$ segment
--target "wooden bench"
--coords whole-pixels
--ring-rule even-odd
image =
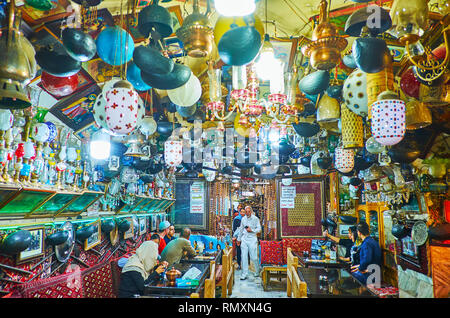
[[[211,261],[210,264],[210,274],[209,278],[205,280],[204,293],[204,298],[215,298],[216,278],[216,270],[215,261]]]
[[[292,297],[295,298],[307,298],[307,283],[301,280],[296,270],[292,272]]]
[[[232,294],[232,289],[234,282],[234,268],[232,259],[233,257],[232,253],[232,249],[233,248],[229,247],[223,250],[222,261],[222,278],[218,284],[221,288],[221,298],[227,298],[227,296]]]
[[[287,250],[287,296],[291,298],[292,292],[292,286],[294,279],[294,273],[296,274],[297,269],[298,265],[298,257],[294,256],[290,247],[288,247]]]
[[[263,266],[262,270],[262,274],[263,288],[266,292],[268,286],[270,283],[271,278],[277,278],[281,279],[286,277],[287,270],[287,266],[277,266],[273,265],[275,266]]]

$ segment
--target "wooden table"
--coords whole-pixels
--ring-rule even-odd
[[[327,268],[298,267],[297,272],[301,280],[307,283],[307,298],[317,298],[321,297],[330,298],[340,297],[349,298],[365,298],[378,297],[364,286],[345,269]],[[320,280],[320,276],[326,276],[329,283],[325,283]]]
[[[304,256],[294,252],[294,256],[297,256],[299,261],[299,265],[303,266],[303,267],[326,268],[345,268],[349,267],[349,263],[342,261],[338,259],[328,259],[322,254],[317,254],[313,253],[308,256]]]
[[[158,297],[163,298],[168,297],[172,298],[177,297],[189,297],[193,293],[200,293],[206,279],[209,275],[209,268],[210,270],[209,262],[203,262],[193,263],[187,261],[174,264],[173,267],[181,272],[181,278],[190,268],[195,267],[201,272],[197,278],[199,281],[199,286],[187,286],[185,287],[169,286],[166,278],[160,279],[145,286],[144,291],[144,296],[149,297]]]
[[[194,258],[190,259],[184,259],[180,260],[180,263],[192,263],[190,264],[197,263],[210,263],[210,261],[215,261],[216,264],[220,264],[221,259],[222,251],[218,252],[210,253],[205,253],[197,255]]]

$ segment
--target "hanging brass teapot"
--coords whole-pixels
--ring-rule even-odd
[[[322,0],[320,4],[320,10],[319,23],[314,29],[311,42],[302,47],[302,53],[306,56],[310,58],[310,65],[317,70],[329,70],[335,67],[340,62],[341,56],[341,52],[346,48],[348,41],[344,38],[339,36],[336,27],[328,21],[327,5],[328,6],[327,1]]]
[[[198,0],[194,0],[193,9],[193,13],[185,18],[182,26],[176,32],[177,37],[181,40],[188,55],[194,58],[203,58],[207,56],[212,52],[213,46],[213,30],[209,25],[208,19],[210,12],[210,2],[207,0],[207,10],[205,14],[200,13],[199,10]]]

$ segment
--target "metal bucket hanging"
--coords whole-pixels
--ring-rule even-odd
[[[349,110],[345,104],[341,104],[341,120],[342,140],[344,149],[360,148],[364,147],[364,141],[363,137],[364,133],[362,117]]]

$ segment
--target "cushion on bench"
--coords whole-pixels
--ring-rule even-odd
[[[282,241],[260,241],[260,259],[261,265],[283,265],[283,252]]]
[[[305,251],[311,252],[311,244],[312,238],[283,238],[282,241],[283,260],[283,264],[287,264],[287,248],[290,247],[292,251],[300,255]]]

